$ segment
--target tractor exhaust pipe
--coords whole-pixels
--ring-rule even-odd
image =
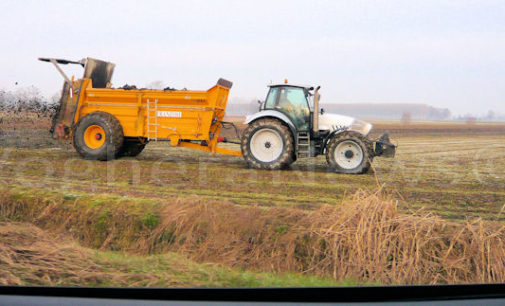
[[[313,132],[315,133],[319,132],[319,96],[318,92],[321,86],[319,86],[315,89],[314,98],[313,117]]]

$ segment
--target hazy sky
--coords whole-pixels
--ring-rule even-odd
[[[89,56],[116,62],[113,85],[134,84],[144,86],[150,82],[160,80],[173,88],[208,89],[221,77],[234,81],[231,97],[264,99],[267,84],[288,78],[290,82],[322,85],[322,97],[325,103],[425,103],[440,107],[449,107],[454,114],[484,113],[491,108],[505,113],[505,1],[447,1],[437,0],[407,1],[204,1],[19,1],[1,0],[0,5],[1,56],[0,61],[0,88],[12,90],[16,81],[21,86],[35,85],[49,96],[60,90],[63,81],[51,64],[36,61],[39,56],[78,59]],[[74,67],[69,72],[81,76],[82,70]]]

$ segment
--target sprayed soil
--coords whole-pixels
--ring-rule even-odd
[[[0,147],[29,148],[44,148],[68,146],[68,142],[61,142],[52,138],[49,132],[51,121],[51,112],[29,112],[25,111],[21,112],[5,111],[0,111]]]

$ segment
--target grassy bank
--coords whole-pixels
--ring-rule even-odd
[[[47,230],[71,234],[73,238],[85,246],[105,251],[118,251],[141,255],[164,254],[168,252],[176,252],[198,262],[219,263],[233,268],[282,273],[304,273],[337,281],[353,279],[361,283],[376,282],[384,284],[458,283],[505,282],[505,227],[477,220],[462,224],[449,222],[426,212],[407,214],[398,212],[396,201],[379,190],[375,193],[361,192],[347,197],[337,206],[324,205],[318,209],[310,211],[287,207],[245,207],[225,202],[208,201],[198,197],[165,199],[156,201],[139,198],[108,195],[65,194],[23,187],[9,186],[1,190],[0,214],[5,220],[28,222]]]
[[[142,256],[110,251],[101,251],[83,247],[68,237],[49,233],[29,223],[0,222],[0,285],[80,286],[133,287],[273,287],[296,286],[338,286],[355,284],[351,282],[338,283],[333,280],[291,273],[281,274],[254,272],[236,269],[216,264],[198,264],[181,255],[172,252],[159,255]]]

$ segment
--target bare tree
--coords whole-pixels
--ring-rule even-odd
[[[412,121],[412,114],[410,112],[405,111],[402,115],[401,120],[400,120],[402,125],[410,125]]]
[[[55,110],[59,100],[54,101],[55,97],[49,100],[43,96],[38,88],[34,86],[24,87],[18,88],[14,91],[0,91],[0,110],[19,113],[20,112],[34,112],[39,116],[43,115],[44,116],[49,115]]]
[[[467,125],[474,125],[476,123],[477,119],[475,116],[469,114],[465,116],[465,121]]]
[[[496,117],[496,115],[494,111],[493,110],[489,110],[486,116],[486,120],[494,120]]]

